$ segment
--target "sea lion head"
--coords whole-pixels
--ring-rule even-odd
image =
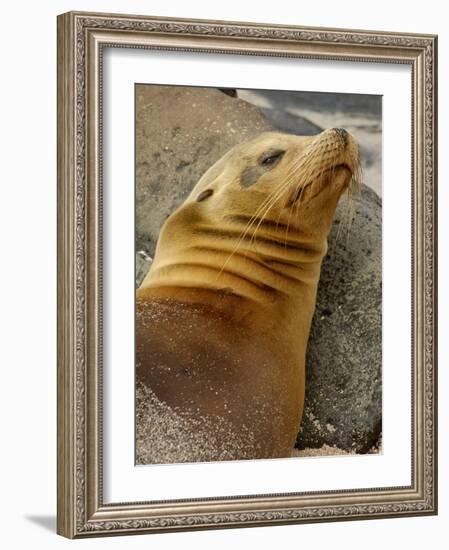
[[[242,221],[245,217],[262,219],[269,222],[276,222],[279,226],[288,225],[298,233],[321,240],[327,236],[338,201],[343,192],[355,184],[355,177],[359,169],[359,150],[354,138],[344,129],[337,128],[327,130],[316,136],[299,136],[272,132],[264,133],[252,140],[234,147],[209,169],[198,182],[185,203],[186,208],[198,202],[197,210],[206,218],[219,219],[226,217],[230,222],[234,219]]]
[[[209,252],[210,267],[223,270],[237,254],[265,263],[278,261],[293,264],[320,262],[327,248],[327,238],[338,201],[344,191],[353,193],[360,165],[358,146],[353,137],[344,129],[333,128],[314,136],[299,136],[273,132],[263,133],[254,139],[234,147],[220,159],[202,176],[185,201],[167,220],[161,232],[152,271],[159,266],[173,265],[173,258],[181,256],[186,264],[186,250],[191,250],[196,262],[200,250]],[[200,263],[206,263],[203,256]],[[219,251],[224,253],[218,258]]]

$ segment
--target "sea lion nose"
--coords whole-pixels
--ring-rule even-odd
[[[347,131],[343,128],[333,128],[333,130],[339,137],[343,139],[345,145],[347,144],[349,135]]]
[[[347,130],[343,128],[333,128],[334,132],[335,132],[342,137],[346,138],[348,134]]]

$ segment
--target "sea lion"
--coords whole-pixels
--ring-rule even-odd
[[[345,190],[350,194],[354,191],[360,164],[357,142],[346,130],[337,128],[307,137],[270,132],[232,148],[202,176],[186,200],[166,221],[161,231],[151,269],[136,294],[136,366],[138,414],[137,427],[137,463],[149,463],[285,457],[291,456],[301,421],[304,398],[306,348],[315,304],[321,264],[327,250],[327,238],[338,201]]]

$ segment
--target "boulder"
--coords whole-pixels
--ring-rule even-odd
[[[217,89],[150,85],[137,85],[136,90],[136,250],[153,257],[158,234],[164,221],[185,199],[202,174],[226,152],[236,144],[250,139],[264,131],[269,131],[273,128],[255,106]]]
[[[368,452],[377,445],[381,431],[382,421],[382,211],[381,200],[376,193],[364,185],[361,192],[355,200],[353,221],[350,229],[345,228],[346,206],[344,199],[340,201],[329,240],[328,254],[323,261],[315,311],[307,350],[306,371],[306,396],[303,418],[297,442],[297,448],[318,448],[324,444],[362,453]]]

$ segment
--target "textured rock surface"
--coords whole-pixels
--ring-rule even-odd
[[[381,427],[381,199],[365,186],[355,205],[354,221],[349,232],[342,226],[337,239],[338,226],[345,213],[345,202],[339,206],[329,244],[329,252],[323,264],[316,309],[308,349],[305,411],[298,441],[298,448],[338,447],[351,452],[366,452],[378,442]],[[176,88],[157,86],[137,86],[136,161],[136,245],[137,255],[136,284],[140,283],[151,263],[159,230],[166,217],[181,203],[202,174],[231,147],[273,127],[253,105],[214,89]],[[319,132],[319,127],[297,116],[290,122],[306,134]],[[270,122],[287,123],[271,113]]]
[[[305,408],[297,446],[301,448],[319,448],[325,443],[361,453],[367,452],[377,444],[381,430],[382,416],[382,365],[381,302],[382,298],[381,279],[382,236],[381,227],[381,199],[365,185],[355,204],[354,221],[349,232],[344,230],[344,221],[337,238],[339,221],[344,217],[346,205],[343,200],[339,205],[329,242],[329,252],[323,262],[315,312],[307,352],[307,371]]]

